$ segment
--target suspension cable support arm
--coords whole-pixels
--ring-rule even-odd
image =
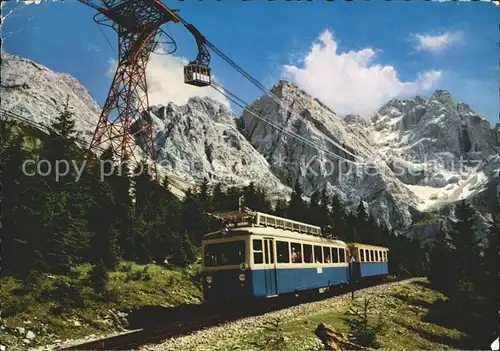
[[[195,60],[189,63],[194,63],[199,65],[208,66],[210,63],[210,54],[206,46],[206,40],[202,33],[195,27],[191,24],[185,22],[184,24],[187,30],[193,35],[195,39],[197,44],[198,54]]]
[[[103,14],[106,14],[106,10],[103,8],[97,5],[91,0],[76,0],[78,1],[92,8],[93,8],[99,12]]]

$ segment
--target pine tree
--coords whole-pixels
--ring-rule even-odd
[[[355,227],[357,232],[358,238],[361,242],[368,243],[371,241],[370,232],[369,214],[365,206],[363,201],[361,201],[357,208],[356,223]]]
[[[128,260],[133,260],[134,256],[134,237],[132,233],[132,226],[134,211],[134,206],[132,202],[131,191],[132,187],[129,175],[129,170],[126,162],[122,162],[114,167],[114,170],[110,176],[106,178],[107,183],[110,185],[115,204],[114,208],[116,212],[113,216],[113,226],[116,230],[118,236],[117,240],[120,251],[120,256]]]
[[[145,167],[147,167],[147,163],[145,161],[141,161],[135,168],[133,173],[137,175],[134,178],[135,205],[135,217],[139,216],[145,219],[150,218],[151,214],[147,209],[151,209],[151,196],[153,193],[153,181],[150,175],[146,172],[144,172]]]
[[[327,194],[326,188],[323,188],[320,195],[320,202],[319,215],[320,225],[324,227],[329,226],[331,226],[333,230],[334,228],[334,219],[330,210],[331,203],[330,199]]]
[[[165,177],[161,186],[157,186],[156,194],[157,194],[154,204],[156,211],[155,219],[152,222],[151,230],[152,228],[151,246],[150,251],[155,261],[162,262],[166,257],[172,264],[186,264],[192,255],[191,247],[180,222],[181,212],[181,203],[171,192],[169,189],[168,177]]]
[[[377,335],[382,329],[382,324],[380,321],[375,324],[371,321],[370,314],[370,299],[365,299],[362,301],[354,302],[345,315],[347,317],[346,321],[349,331],[349,340],[354,343],[362,346],[374,348],[378,347]]]
[[[227,197],[225,193],[223,192],[221,183],[217,183],[214,187],[212,193],[212,202],[211,211],[218,211],[229,210],[227,202]]]
[[[483,284],[483,291],[485,291],[485,296],[489,299],[491,307],[494,308],[494,304],[498,304],[498,293],[500,290],[500,215],[496,215],[489,229],[487,240],[487,245],[484,254],[484,266],[486,275]]]
[[[450,232],[450,242],[453,248],[450,264],[450,272],[455,286],[458,286],[460,280],[475,282],[481,269],[481,265],[479,244],[474,225],[474,221],[477,215],[473,207],[464,200],[457,204],[455,210],[456,222],[452,224],[452,229]]]
[[[182,205],[182,219],[183,225],[187,232],[191,241],[196,245],[200,245],[201,243],[202,236],[210,231],[211,218],[207,215],[206,207],[207,197],[203,197],[204,201],[200,200],[200,195],[191,191],[187,191]]]
[[[198,200],[202,208],[206,211],[211,207],[211,199],[210,188],[209,183],[207,178],[204,178],[204,179],[200,186],[197,194]]]
[[[339,199],[337,195],[334,195],[331,200],[331,213],[333,225],[333,230],[336,236],[345,240],[349,237],[346,235],[347,231],[347,224],[345,220],[346,214],[343,209]]]
[[[346,230],[345,235],[345,239],[343,240],[350,242],[360,242],[360,238],[357,227],[357,217],[355,214],[347,212],[345,216],[344,226],[343,226]]]
[[[38,188],[42,185],[38,177],[25,175],[22,168],[22,164],[29,157],[22,147],[23,139],[20,135],[3,145],[1,154],[2,162],[2,189],[0,196],[2,207],[2,269],[12,273],[25,274],[30,270],[41,266],[40,257],[36,257],[35,252],[40,238],[37,233],[43,235],[41,230],[36,230],[38,225],[34,211],[38,203],[36,194],[43,194],[44,188]],[[26,256],[32,259],[26,260]]]
[[[102,182],[93,177],[88,177],[89,188],[93,196],[92,206],[88,209],[88,219],[89,227],[92,233],[90,245],[90,252],[91,262],[98,264],[102,261],[105,269],[112,270],[117,266],[119,258],[118,233],[114,225],[116,222],[117,208],[112,188],[107,178]],[[111,148],[109,148],[101,155],[102,167],[104,174],[110,174],[113,167],[112,163],[113,155]]]
[[[268,212],[270,207],[265,191],[261,187],[257,187],[253,181],[248,186],[243,189],[243,195],[245,199],[245,205],[255,211],[264,212]]]
[[[44,181],[46,185],[41,205],[36,211],[42,227],[47,233],[44,237],[44,243],[40,248],[50,269],[60,272],[67,271],[71,266],[84,260],[90,236],[87,228],[86,213],[91,205],[92,197],[86,183],[80,180],[75,170],[71,166],[66,175],[60,175],[56,177],[56,164],[62,160],[82,166],[83,155],[77,151],[75,141],[74,116],[66,102],[64,110],[55,120],[53,124],[49,127],[50,133],[43,145],[41,151],[41,156],[49,161],[52,166],[52,173]]]
[[[321,195],[319,191],[315,191],[311,196],[309,205],[308,214],[306,222],[309,223],[322,227],[325,227],[326,223],[324,218],[322,218],[322,213],[320,203],[320,197]]]
[[[61,160],[65,160],[69,162],[76,161],[82,162],[82,157],[78,157],[76,144],[77,138],[77,133],[75,127],[75,117],[69,105],[69,96],[68,96],[64,105],[63,110],[55,119],[48,128],[49,132],[49,137],[45,143],[44,148],[46,151],[45,155],[41,155],[51,162],[53,170],[55,167],[55,162]],[[62,177],[61,182],[70,182],[75,179],[75,178],[72,170],[68,175]]]
[[[277,200],[273,210],[272,213],[277,216],[282,217],[286,217],[287,213],[288,206],[289,206],[286,200],[280,198],[280,199]]]
[[[287,217],[294,220],[299,221],[303,221],[306,219],[305,216],[307,210],[307,206],[302,198],[303,194],[302,188],[298,180],[297,180],[295,184],[293,193],[291,195],[290,201],[288,205],[287,212]]]
[[[96,264],[95,264],[90,272],[89,277],[91,284],[93,288],[96,292],[101,294],[105,291],[106,287],[109,277],[106,267],[103,261],[100,261]]]

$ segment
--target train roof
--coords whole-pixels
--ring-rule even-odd
[[[373,245],[364,244],[360,243],[347,243],[347,246],[352,247],[357,247],[363,249],[370,249],[385,250],[389,251],[390,250],[386,247]]]
[[[250,227],[256,226],[259,227],[268,227],[279,228],[290,231],[293,231],[306,234],[321,236],[322,232],[320,227],[318,226],[296,221],[286,218],[276,216],[252,210],[248,208],[242,208],[237,211],[233,211],[216,213],[210,214],[215,218],[219,219],[225,224],[227,228]]]
[[[282,229],[270,227],[263,227],[250,226],[246,227],[230,228],[227,230],[223,230],[207,234],[203,238],[203,240],[207,240],[251,235],[271,236],[280,239],[284,239],[296,241],[304,241],[313,243],[330,244],[342,247],[347,247],[346,243],[340,240],[331,239],[319,236],[310,235]]]

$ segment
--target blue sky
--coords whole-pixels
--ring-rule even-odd
[[[179,14],[195,26],[213,43],[237,63],[269,88],[280,78],[291,80],[324,102],[340,114],[351,113],[369,114],[390,98],[418,95],[429,96],[436,88],[449,90],[456,101],[463,101],[492,122],[498,122],[499,107],[498,22],[500,7],[490,3],[398,2],[373,1],[367,2],[334,2],[192,1],[163,1],[169,6],[180,10]],[[3,31],[6,36],[4,51],[35,60],[58,72],[66,72],[76,77],[90,92],[99,104],[103,103],[108,92],[116,49],[116,34],[108,28],[102,29],[113,45],[112,49],[92,18],[96,11],[74,0],[25,6],[14,2],[6,4],[6,12],[15,8],[5,21]],[[180,64],[168,56],[153,54],[148,69],[152,103],[183,102],[191,95],[209,95],[220,99],[212,89],[186,86],[182,81]],[[211,66],[217,80],[229,90],[249,102],[260,96],[261,92],[213,53]],[[171,23],[163,27],[176,38],[178,48],[175,55],[191,60],[197,55],[195,41],[181,24]]]

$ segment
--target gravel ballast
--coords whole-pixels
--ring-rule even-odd
[[[229,322],[218,326],[197,331],[191,334],[170,339],[158,344],[151,344],[143,346],[142,349],[153,350],[217,350],[221,350],[227,348],[228,344],[234,343],[235,340],[240,339],[246,334],[254,331],[266,322],[279,318],[290,319],[327,309],[337,309],[348,305],[351,300],[351,293],[341,295],[329,298],[324,300],[306,303],[281,310],[272,312],[259,316],[254,316],[241,319],[233,322]],[[368,297],[373,294],[384,294],[392,287],[413,282],[422,278],[414,278],[406,280],[380,285],[359,290],[355,292],[356,298],[361,298]]]

